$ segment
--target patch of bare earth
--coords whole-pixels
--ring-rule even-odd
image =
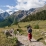
[[[18,46],[46,46],[46,45],[45,45],[41,42],[37,42],[33,37],[31,42],[28,41],[28,37],[23,35],[16,35],[16,37],[17,37],[19,42]]]

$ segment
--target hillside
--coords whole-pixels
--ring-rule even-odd
[[[16,12],[12,13],[14,14],[9,15],[7,12],[1,13],[0,18],[1,22],[0,20],[0,27],[8,26],[13,24],[17,24],[18,22],[24,18],[29,14],[35,10],[36,9],[31,8],[33,9],[27,10],[29,11],[20,10]],[[3,21],[2,22],[2,20],[3,20]]]
[[[0,27],[10,26],[14,24],[17,24],[18,22],[18,18],[13,16],[10,16],[8,17],[2,21],[0,23]]]
[[[15,11],[12,15],[11,13],[11,17],[13,14],[13,16],[18,18],[18,22],[19,21],[23,19],[30,14],[31,14],[31,11],[32,13],[35,9],[36,8],[32,8],[28,10],[20,10],[16,12]]]
[[[23,22],[30,21],[34,20],[32,21],[37,20],[46,20],[46,5],[42,6],[44,7],[36,8],[32,8],[26,11],[24,10],[20,10],[15,12],[10,15],[6,12],[0,14],[0,20],[3,22],[0,22],[0,27],[8,26],[13,24],[17,24],[19,21]],[[3,20],[5,21],[2,21]]]
[[[42,12],[40,11],[46,10],[46,4],[42,7],[36,8],[32,13],[32,14],[36,14],[38,12]]]
[[[31,21],[38,20],[46,20],[46,10],[44,10],[40,12],[35,13],[37,14],[32,14],[31,16],[31,14],[26,17],[20,21],[23,22]],[[14,15],[10,16],[4,20],[5,21],[0,22],[0,27],[7,26],[14,24],[17,24],[19,19],[19,17]],[[22,16],[22,15],[21,14],[21,16]]]
[[[10,16],[10,14],[6,12],[2,12],[4,13],[0,13],[0,21],[2,21],[8,17]]]
[[[46,45],[46,41],[45,40],[46,40],[46,35],[45,34],[43,35],[42,33],[46,32],[46,20],[45,21],[30,21],[30,22],[20,22],[18,23],[21,28],[18,27],[18,25],[12,25],[9,27],[7,26],[5,28],[0,28],[0,35],[2,31],[4,31],[4,30],[9,30],[11,29],[14,28],[14,30],[15,32],[14,33],[16,34],[16,29],[20,29],[20,34],[22,34],[22,35],[17,35],[17,37],[20,42],[20,43],[25,44],[28,42],[29,43],[28,41],[28,38],[27,38],[27,25],[29,25],[30,24],[32,26],[32,29],[33,31],[32,31],[33,38],[36,39],[36,40],[40,38],[44,38],[43,39],[39,41],[39,43],[42,43],[43,42]],[[37,24],[39,25],[39,29],[34,29],[35,25],[37,25]],[[1,41],[3,41],[4,38],[2,37],[1,41],[0,41],[3,44],[4,42],[6,43],[4,39],[4,42],[3,43]],[[31,44],[31,45],[35,45],[35,44]],[[38,42],[36,43],[36,46]],[[34,40],[31,40],[34,41]],[[42,45],[42,44],[39,44]],[[25,35],[23,36],[23,35]],[[24,39],[24,38],[26,38]],[[3,36],[3,35],[2,35]],[[21,39],[22,38],[22,39]],[[9,41],[8,41],[9,42]],[[27,42],[26,41],[27,41]],[[33,42],[34,43],[34,42]]]
[[[46,10],[42,10],[44,11],[38,12],[35,14],[31,14],[22,20],[20,20],[24,22],[28,21],[30,21],[34,20],[32,21],[37,20],[46,20]]]
[[[13,22],[9,19],[8,19],[6,20],[5,20],[1,22],[0,23],[0,27],[10,26],[12,23]]]

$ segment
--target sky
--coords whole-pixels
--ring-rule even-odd
[[[46,0],[0,0],[0,13],[5,12],[13,11],[24,10],[28,10],[32,8],[36,8],[44,6],[46,4]]]

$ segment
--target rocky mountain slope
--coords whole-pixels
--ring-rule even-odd
[[[10,16],[10,14],[6,12],[2,13],[0,13],[0,21],[2,21],[8,17]]]
[[[31,13],[34,14],[38,12],[42,12],[40,11],[46,10],[46,4],[42,7],[37,8]]]

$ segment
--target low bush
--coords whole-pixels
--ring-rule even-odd
[[[38,24],[34,26],[34,29],[39,29],[39,25]]]
[[[18,41],[16,37],[14,38],[7,38],[4,34],[0,33],[0,46],[17,46],[17,43]]]

